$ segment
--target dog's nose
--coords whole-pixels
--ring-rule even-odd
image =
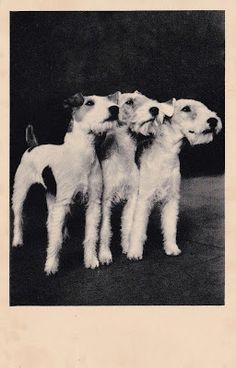
[[[116,117],[114,118],[118,117],[119,111],[119,107],[114,105],[112,106],[110,106],[109,109],[108,109],[112,117]]]
[[[207,122],[209,125],[211,129],[212,129],[216,128],[218,121],[216,118],[209,118],[207,121]]]
[[[151,107],[149,110],[149,111],[153,117],[156,117],[158,115],[159,111],[160,110],[156,107]]]

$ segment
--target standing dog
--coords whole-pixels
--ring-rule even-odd
[[[143,245],[146,239],[146,233],[149,215],[154,203],[160,202],[161,206],[161,224],[164,241],[164,249],[166,254],[175,256],[182,253],[176,243],[176,233],[180,192],[180,182],[181,178],[180,171],[179,154],[184,136],[186,137],[191,145],[202,144],[211,142],[216,134],[220,132],[222,125],[220,118],[213,112],[200,102],[193,100],[180,99],[175,102],[174,107],[174,113],[171,119],[165,119],[164,124],[158,127],[158,132],[151,146],[145,150],[141,158],[140,169],[139,192],[132,230],[129,250],[127,255],[129,259],[142,259],[143,251]]]
[[[139,179],[138,159],[137,154],[143,144],[151,139],[157,130],[156,126],[162,123],[165,114],[170,117],[173,113],[173,107],[168,103],[160,103],[150,99],[137,91],[133,93],[117,93],[117,102],[120,108],[119,117],[119,123],[112,131],[108,133],[102,146],[100,147],[102,155],[101,161],[104,187],[102,206],[102,223],[100,235],[99,260],[102,264],[108,264],[112,262],[112,255],[110,249],[110,242],[112,234],[111,229],[111,208],[113,203],[117,203],[123,200],[127,200],[123,211],[121,221],[121,243],[123,253],[127,253],[128,250],[133,219],[137,196]]]
[[[63,242],[62,231],[65,218],[73,198],[77,193],[88,194],[88,201],[86,213],[86,224],[84,246],[84,263],[86,268],[95,268],[99,264],[96,252],[96,244],[98,236],[98,228],[100,220],[100,214],[102,187],[102,177],[100,165],[95,152],[95,137],[111,129],[118,117],[119,109],[112,96],[105,97],[93,96],[84,97],[79,93],[65,101],[65,107],[72,108],[72,118],[69,131],[66,135],[62,145],[53,145],[49,144],[37,146],[37,142],[32,138],[32,146],[24,153],[15,175],[12,203],[14,214],[14,224],[13,247],[23,244],[22,213],[24,200],[31,185],[35,183],[41,183],[47,191],[48,221],[47,219],[48,238],[47,257],[45,267],[45,271],[47,275],[56,273],[59,265],[59,252]]]

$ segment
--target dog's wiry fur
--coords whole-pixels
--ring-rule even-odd
[[[137,91],[133,93],[118,94],[118,103],[120,108],[119,117],[119,125],[114,128],[113,131],[109,132],[105,141],[112,142],[112,147],[109,146],[109,154],[101,161],[104,187],[102,206],[102,221],[100,237],[99,260],[102,264],[108,264],[112,262],[112,255],[110,249],[110,242],[112,234],[111,229],[111,208],[113,203],[117,203],[124,199],[127,200],[122,213],[121,224],[121,243],[123,253],[127,253],[129,245],[130,235],[136,203],[138,189],[139,171],[135,161],[135,153],[137,149],[137,141],[136,136],[139,135],[145,138],[153,135],[156,131],[155,127],[163,121],[165,113],[170,116],[173,112],[169,103],[160,103],[150,99]],[[130,133],[132,128],[133,134]]]
[[[202,144],[211,142],[216,134],[218,134],[222,127],[220,118],[213,112],[200,102],[193,100],[188,100],[180,99],[175,102],[174,109],[174,113],[171,119],[165,119],[164,124],[158,126],[156,135],[151,146],[142,154],[140,165],[139,191],[131,234],[130,244],[127,255],[129,259],[142,259],[143,253],[143,246],[146,239],[146,234],[149,216],[154,203],[159,202],[161,206],[161,224],[164,241],[164,250],[167,255],[179,255],[181,251],[176,243],[176,237],[180,190],[180,183],[181,177],[180,173],[179,154],[181,147],[183,138],[186,137],[191,145]]]
[[[102,185],[102,177],[101,168],[95,152],[94,142],[95,136],[111,129],[117,119],[119,110],[112,97],[88,96],[84,98],[80,93],[65,101],[65,105],[72,109],[71,130],[66,134],[63,145],[40,145],[24,153],[15,175],[14,187],[12,199],[12,205],[14,213],[14,223],[13,246],[23,245],[22,216],[23,204],[30,186],[35,183],[41,183],[47,191],[48,221],[47,219],[48,238],[47,257],[44,271],[48,274],[58,272],[59,254],[63,241],[62,230],[65,218],[72,200],[77,193],[88,194],[88,200],[86,214],[86,223],[84,245],[84,263],[87,268],[95,268],[99,264],[96,252],[96,244],[98,236],[98,227],[100,222]],[[32,141],[32,133],[27,139]]]

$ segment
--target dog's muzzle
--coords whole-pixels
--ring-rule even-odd
[[[213,118],[209,118],[207,121],[208,125],[209,123],[209,128],[204,130],[202,133],[205,135],[210,133],[214,134],[216,133],[217,123],[218,125],[218,120],[216,118],[212,117]]]
[[[149,111],[154,118],[159,114],[159,109],[156,107],[151,107],[149,110]]]
[[[152,118],[148,120],[141,123],[140,126],[141,127],[148,123],[152,123],[156,121],[156,119],[154,118]]]
[[[152,107],[149,109],[150,115],[151,113],[152,118],[141,123],[140,126],[141,127],[146,124],[148,123],[152,123],[155,122],[156,118],[157,117],[159,113],[159,109],[156,107]]]
[[[201,133],[204,135],[211,133],[213,134],[216,133],[216,129],[214,128],[208,128],[210,129],[206,129]]]
[[[120,107],[113,105],[115,106],[111,106],[108,108],[110,115],[105,121],[114,121],[118,120],[119,108]]]

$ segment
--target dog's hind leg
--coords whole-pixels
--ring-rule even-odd
[[[12,246],[16,247],[22,245],[23,245],[23,205],[29,189],[35,181],[33,179],[30,174],[31,171],[25,167],[25,165],[21,163],[18,168],[15,175],[13,191],[12,200],[12,208],[14,213],[13,234],[13,239]]]
[[[122,239],[121,243],[122,247],[122,251],[125,255],[128,251],[128,247],[129,249],[131,231],[133,223],[136,204],[137,198],[137,194],[131,194],[123,210],[121,222],[121,237]]]

